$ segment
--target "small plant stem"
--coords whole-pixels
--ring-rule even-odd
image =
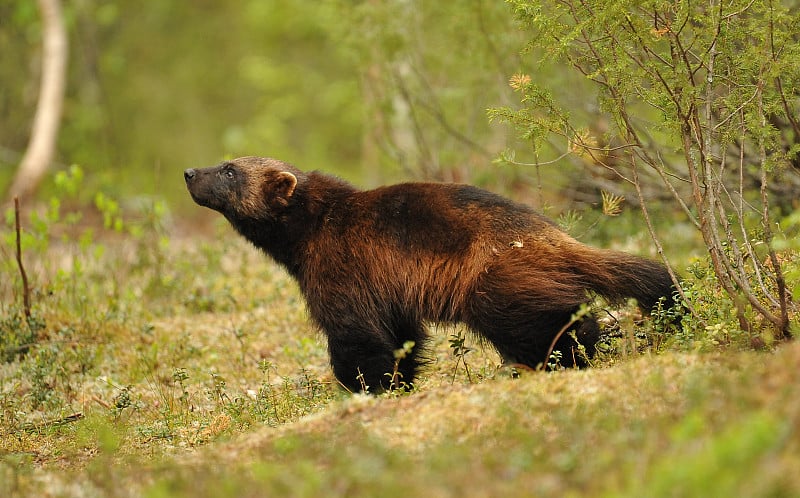
[[[22,261],[21,240],[20,208],[19,203],[19,197],[14,197],[15,211],[16,244],[16,261],[17,261],[21,276],[23,285],[23,300],[24,312],[26,319],[30,319],[31,314],[30,291],[26,272]]]
[[[555,348],[556,344],[561,337],[569,328],[580,320],[579,316],[573,316],[573,318],[566,324],[562,327],[552,340],[542,365],[542,370],[545,370],[547,367],[547,363],[552,355]]]

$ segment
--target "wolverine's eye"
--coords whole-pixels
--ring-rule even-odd
[[[226,177],[230,179],[231,179],[234,177],[234,173],[233,170],[226,170],[225,173]]]

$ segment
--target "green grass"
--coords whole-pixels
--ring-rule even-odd
[[[26,227],[25,264],[32,282],[33,318],[24,318],[11,229],[4,234],[0,266],[0,496],[701,496],[799,496],[800,488],[800,348],[796,343],[750,352],[753,336],[737,330],[730,310],[699,266],[689,273],[689,284],[707,324],[686,320],[678,334],[664,335],[653,321],[638,322],[630,310],[624,310],[619,331],[591,370],[523,373],[516,379],[499,366],[499,358],[457,328],[438,327],[432,361],[410,395],[350,396],[338,387],[329,370],[324,341],[310,326],[297,287],[283,272],[219,222],[209,234],[180,239],[154,210],[154,216],[109,223],[102,229],[58,213]]]

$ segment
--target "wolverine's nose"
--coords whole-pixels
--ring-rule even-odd
[[[196,172],[194,168],[189,168],[184,171],[184,177],[187,182],[194,178],[196,176]]]

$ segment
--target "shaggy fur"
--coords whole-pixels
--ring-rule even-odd
[[[189,169],[184,172],[187,187],[196,203],[221,212],[240,234],[284,266],[300,285],[311,316],[327,337],[333,371],[344,387],[358,392],[365,383],[373,392],[389,387],[395,364],[394,351],[413,340],[416,347],[398,364],[403,383],[413,382],[427,338],[426,322],[463,322],[497,349],[506,361],[535,367],[545,361],[552,340],[593,292],[614,300],[634,297],[643,309],[650,310],[663,297],[670,304],[674,285],[662,264],[623,253],[590,248],[562,232],[554,223],[526,206],[472,186],[452,184],[408,183],[362,191],[338,179],[318,172],[305,173],[276,159],[244,157],[206,169]],[[586,317],[571,327],[590,356],[600,333],[594,317]],[[574,340],[565,333],[557,344],[566,366],[576,361]]]

